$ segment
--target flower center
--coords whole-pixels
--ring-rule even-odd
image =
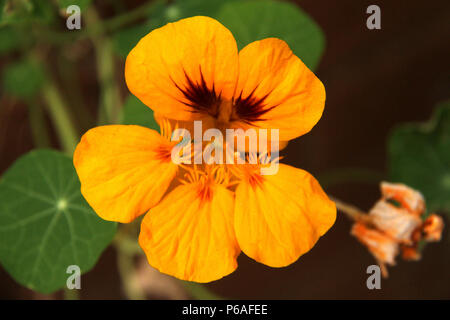
[[[183,166],[183,167],[187,172],[184,177],[184,179],[180,179],[180,182],[184,184],[195,184],[197,187],[198,196],[202,202],[207,202],[211,201],[213,196],[215,187],[220,184],[226,186],[228,186],[230,182],[230,176],[228,171],[222,166],[210,165],[206,165],[203,170],[199,169],[195,164],[193,167],[189,167]]]
[[[220,129],[227,128],[229,122],[234,121],[235,115],[233,115],[233,103],[230,101],[221,101],[221,102],[219,106],[216,118],[216,127]]]
[[[210,178],[212,177],[203,177],[199,182],[198,192],[198,196],[201,200],[203,202],[208,202],[212,200],[213,195],[214,183],[213,179]]]
[[[226,128],[230,122],[237,121],[241,121],[248,124],[259,121],[264,121],[263,115],[277,106],[268,106],[266,100],[270,94],[270,92],[260,98],[255,95],[256,88],[245,97],[242,92],[231,101],[223,100],[221,92],[216,92],[214,84],[207,84],[200,68],[200,81],[197,82],[191,79],[185,71],[186,84],[182,87],[174,82],[175,86],[181,91],[185,98],[182,103],[191,108],[191,112],[206,114],[216,119],[219,128]]]

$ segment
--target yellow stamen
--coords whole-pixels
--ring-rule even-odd
[[[215,165],[207,165],[201,168],[194,164],[192,167],[184,165],[180,165],[186,172],[183,178],[179,179],[180,183],[185,184],[198,184],[198,195],[202,200],[207,201],[211,200],[215,185],[222,185],[226,187],[230,186],[230,174],[225,166]]]

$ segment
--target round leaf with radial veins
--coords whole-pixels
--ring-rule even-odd
[[[70,157],[56,151],[41,150],[33,151],[18,159],[0,179],[0,262],[7,272],[19,283],[33,290],[43,293],[51,293],[65,286],[68,277],[67,266],[78,265],[84,274],[94,266],[100,255],[111,241],[116,231],[116,223],[104,221],[98,217],[85,201],[80,192],[80,185]]]

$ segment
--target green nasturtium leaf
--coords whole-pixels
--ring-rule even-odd
[[[390,137],[388,147],[390,166],[390,176],[392,181],[397,182],[402,182],[422,192],[425,197],[428,211],[444,210],[450,213],[450,100],[439,105],[433,117],[428,123],[420,124],[407,124],[401,125],[395,129]]]
[[[121,119],[120,123],[127,125],[138,125],[146,127],[159,131],[159,126],[155,120],[153,115],[153,111],[145,105],[137,98],[133,95],[129,95],[125,101],[122,111]]]
[[[303,11],[296,5],[286,2],[267,0],[251,0],[226,3],[219,12],[217,17],[220,22],[230,29],[236,39],[239,49],[254,41],[266,38],[273,37],[279,38],[287,42],[294,53],[312,70],[316,69],[322,55],[324,49],[325,41],[324,35],[318,25]]]
[[[45,74],[41,65],[32,60],[24,60],[8,65],[3,72],[2,80],[5,91],[14,96],[21,98],[30,98],[35,95],[45,82]]]
[[[56,151],[40,150],[33,151],[18,159],[0,179],[0,262],[10,275],[19,283],[38,292],[49,293],[64,287],[70,274],[66,273],[69,265],[78,265],[83,273],[89,271],[95,264],[100,255],[111,241],[116,231],[116,223],[104,221],[97,216],[82,197],[80,190],[80,184],[70,157]]]

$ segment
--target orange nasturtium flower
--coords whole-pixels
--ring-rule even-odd
[[[336,209],[313,176],[305,171],[281,163],[275,175],[261,175],[260,168],[270,164],[270,155],[252,164],[178,165],[171,160],[171,151],[176,142],[171,142],[172,124],[189,126],[194,120],[202,120],[203,128],[234,129],[262,128],[279,130],[280,140],[287,141],[307,133],[319,120],[324,109],[325,93],[322,83],[292,52],[284,41],[274,38],[253,42],[239,52],[231,32],[214,19],[206,17],[193,17],[169,24],[153,31],[143,38],[128,55],[125,71],[126,82],[131,92],[154,111],[161,125],[161,134],[153,130],[137,126],[119,125],[102,126],[89,130],[83,137],[74,154],[74,164],[81,182],[82,194],[98,215],[106,220],[126,223],[147,212],[142,222],[139,242],[152,266],[163,272],[184,280],[207,282],[226,276],[237,268],[237,258],[241,251],[257,261],[273,267],[287,266],[311,249],[317,241],[335,222]]]

